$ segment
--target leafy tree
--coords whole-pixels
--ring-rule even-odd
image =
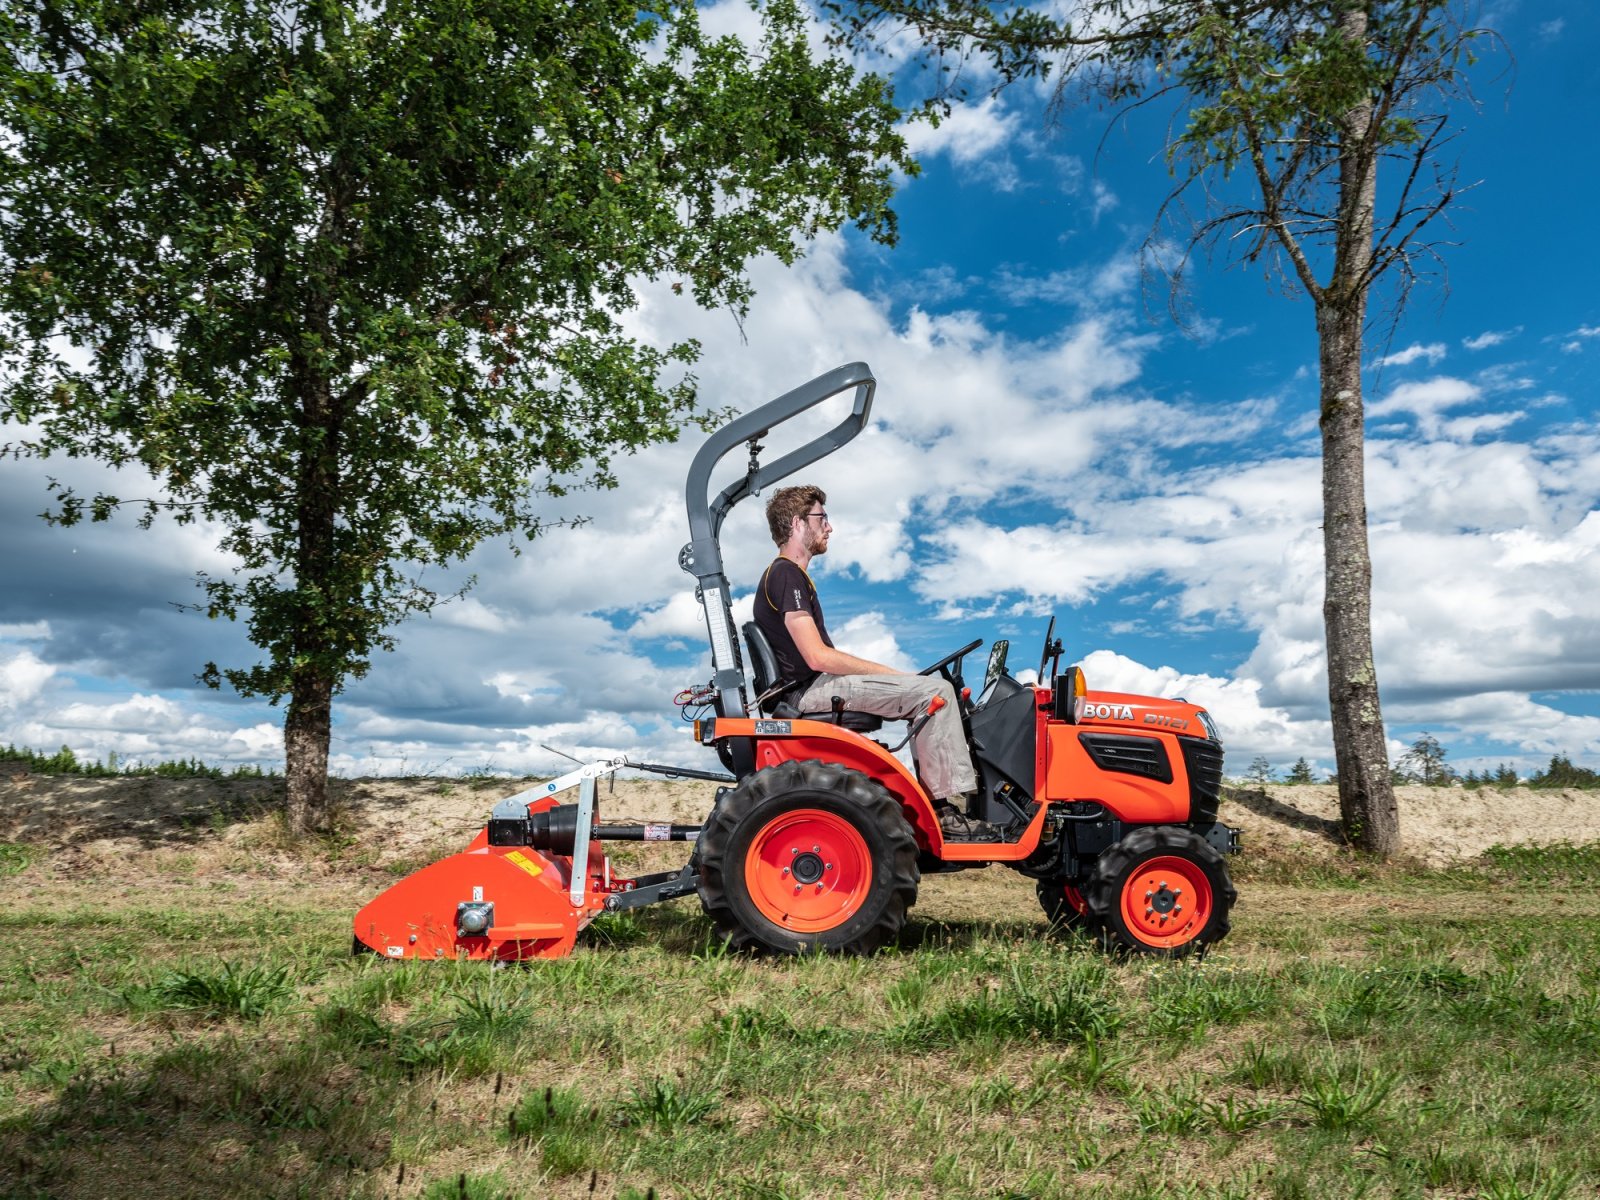
[[[995,91],[1019,80],[1053,78],[1057,109],[1080,93],[1134,106],[1159,98],[1175,103],[1164,150],[1175,182],[1148,245],[1178,291],[1193,254],[1217,249],[1312,300],[1319,348],[1325,563],[1325,623],[1330,701],[1342,823],[1353,844],[1383,857],[1398,849],[1399,836],[1371,638],[1371,571],[1364,492],[1362,363],[1370,294],[1380,278],[1394,285],[1396,306],[1436,254],[1418,235],[1451,205],[1461,189],[1440,152],[1450,137],[1450,105],[1463,96],[1476,31],[1465,27],[1466,0],[1088,0],[1066,6],[1008,7],[985,0],[833,0],[846,41],[891,44],[908,28],[940,68],[932,112],[964,94],[972,73],[960,69],[972,57],[989,60]],[[1185,250],[1174,264],[1161,259],[1164,219],[1171,217]]]
[[[1593,789],[1600,786],[1600,774],[1590,769],[1574,765],[1568,755],[1553,755],[1547,770],[1535,774],[1528,779],[1528,786],[1536,788],[1566,788]]]
[[[1270,761],[1263,756],[1257,756],[1252,761],[1244,777],[1246,782],[1264,784],[1272,782],[1274,778],[1274,773]]]
[[[1315,782],[1310,765],[1307,759],[1302,756],[1296,760],[1285,780],[1289,784],[1311,784]]]
[[[1441,786],[1452,782],[1456,777],[1455,771],[1444,762],[1447,752],[1435,737],[1424,731],[1396,764],[1396,781],[1420,783],[1427,786]]]
[[[666,279],[701,305],[743,310],[751,294],[744,264],[760,253],[794,262],[807,238],[853,220],[876,240],[894,240],[891,170],[909,163],[884,82],[812,51],[795,0],[768,4],[759,48],[703,35],[690,0],[306,0],[45,0],[0,9],[0,222],[1,417],[31,425],[12,453],[88,455],[150,471],[161,491],[141,501],[56,488],[55,520],[105,519],[121,508],[217,522],[238,572],[199,580],[210,617],[244,614],[262,661],[202,676],[286,704],[285,742],[291,826],[304,830],[323,822],[332,697],[393,642],[392,625],[440,600],[419,581],[422,566],[462,559],[483,538],[546,529],[541,501],[582,485],[612,486],[612,455],[671,437],[694,410],[693,343],[654,347],[627,336],[622,321],[639,279]]]

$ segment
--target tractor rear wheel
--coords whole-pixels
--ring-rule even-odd
[[[1225,936],[1230,930],[1230,912],[1237,896],[1220,853],[1203,839],[1187,829],[1169,826],[1139,827],[1101,854],[1084,891],[1089,911],[1107,948],[1178,959]]]
[[[1087,914],[1087,903],[1076,881],[1058,876],[1037,880],[1036,891],[1041,907],[1050,925],[1061,930],[1083,928]]]
[[[723,797],[702,830],[696,847],[701,905],[723,937],[738,948],[792,954],[814,951],[865,954],[875,951],[898,933],[915,898],[919,879],[916,844],[897,800],[881,785],[860,772],[818,761],[780,763],[748,776]]]

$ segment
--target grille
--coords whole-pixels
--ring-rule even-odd
[[[1171,765],[1164,747],[1159,739],[1125,735],[1080,733],[1080,741],[1093,760],[1102,770],[1143,776],[1165,783],[1171,783],[1173,778]]]
[[[1179,740],[1189,781],[1191,811],[1190,822],[1215,822],[1220,799],[1223,774],[1223,749],[1220,742],[1180,736]]]

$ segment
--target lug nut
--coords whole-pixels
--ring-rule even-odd
[[[787,877],[790,873],[790,869],[786,867],[781,870],[781,875]]]
[[[823,891],[823,885],[819,883],[816,887],[816,893],[821,894]]]
[[[825,870],[830,871],[833,869],[834,865],[831,863],[824,863]]]
[[[794,894],[798,895],[801,891],[801,885],[796,884],[794,888]]]

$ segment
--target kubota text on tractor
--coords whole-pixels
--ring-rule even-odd
[[[696,578],[709,632],[714,676],[684,699],[716,715],[694,723],[697,741],[714,751],[727,773],[610,759],[502,800],[468,848],[403,879],[363,907],[355,918],[355,947],[389,957],[510,961],[566,955],[593,917],[696,893],[718,931],[736,946],[778,952],[870,952],[897,936],[924,874],[1003,864],[1037,881],[1038,898],[1052,922],[1085,927],[1115,949],[1177,957],[1205,947],[1226,935],[1235,894],[1223,856],[1237,847],[1238,833],[1217,822],[1223,747],[1204,708],[1178,700],[1088,690],[1081,668],[1060,669],[1062,645],[1047,632],[1036,683],[1021,683],[1006,671],[1008,643],[995,642],[976,701],[964,685],[960,667],[978,640],[925,669],[953,683],[981,786],[967,813],[1002,830],[1001,842],[955,842],[942,833],[933,803],[916,777],[875,734],[881,719],[849,711],[797,712],[776,687],[771,649],[754,623],[744,627],[751,663],[745,667],[736,636],[718,534],[732,506],[845,445],[866,426],[876,385],[868,366],[857,362],[837,369],[721,427],[695,455],[686,486],[690,537],[679,563]],[[703,825],[604,825],[597,810],[598,779],[624,767],[717,781],[716,800]],[[634,878],[616,876],[602,848],[606,840],[689,841],[693,848],[682,868]],[[763,467],[760,441],[782,423],[849,391],[849,416],[823,434]],[[750,448],[747,472],[710,501],[710,474],[722,457],[743,444]],[[558,795],[574,788],[576,803],[558,803]]]

